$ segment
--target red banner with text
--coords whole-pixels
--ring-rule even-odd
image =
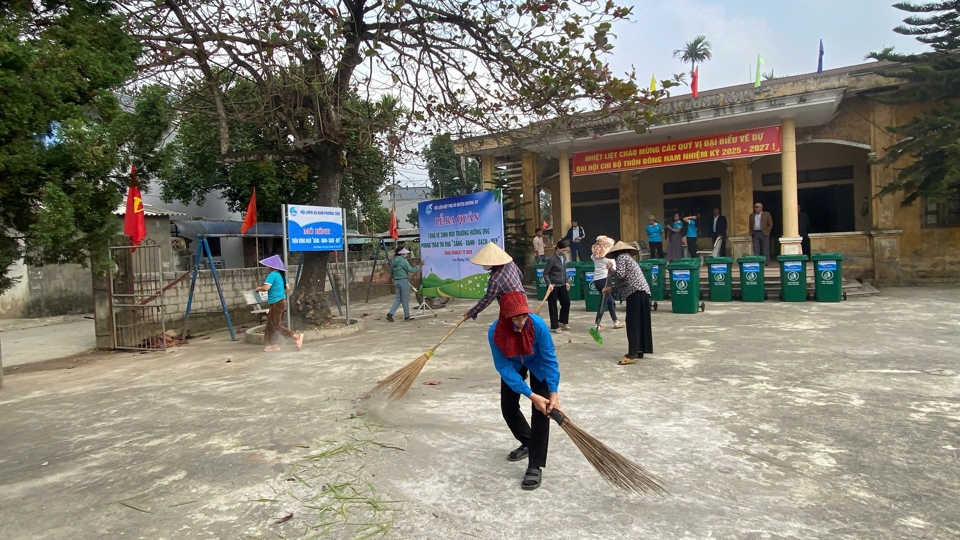
[[[586,175],[704,162],[750,157],[782,153],[780,126],[768,127],[687,139],[666,141],[659,143],[596,151],[575,153],[573,157],[573,176]]]

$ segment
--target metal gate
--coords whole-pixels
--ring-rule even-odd
[[[146,240],[135,248],[131,246],[117,246],[109,248],[113,269],[110,280],[110,294],[112,309],[112,320],[113,345],[115,349],[150,350],[165,350],[165,322],[164,318],[160,246]]]

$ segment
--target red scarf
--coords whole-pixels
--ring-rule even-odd
[[[533,353],[534,336],[533,323],[529,318],[523,328],[520,332],[515,331],[515,326],[511,318],[504,317],[501,311],[501,315],[495,327],[493,339],[496,346],[507,358],[513,358],[522,355],[529,355]]]

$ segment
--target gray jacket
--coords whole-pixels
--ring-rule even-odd
[[[556,252],[548,258],[544,271],[544,275],[545,281],[548,286],[552,284],[556,287],[566,284],[566,271],[565,260],[560,252]]]

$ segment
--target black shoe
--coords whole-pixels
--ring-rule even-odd
[[[394,322],[394,320],[393,315],[388,313],[386,316],[386,320],[389,322]]]
[[[529,448],[525,446],[521,446],[508,454],[508,460],[513,462],[522,460],[527,458],[529,454]]]
[[[524,490],[534,490],[540,487],[542,480],[542,470],[538,467],[533,468],[528,468],[521,483],[521,488]]]

